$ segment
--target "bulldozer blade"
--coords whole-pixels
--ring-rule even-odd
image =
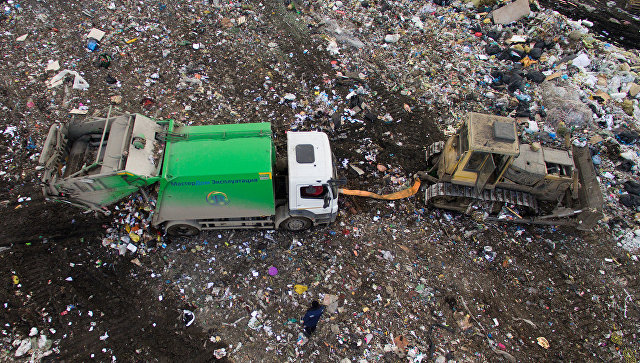
[[[592,162],[590,152],[588,147],[579,147],[573,146],[573,154],[574,162],[578,170],[580,186],[578,197],[582,211],[578,216],[578,224],[577,228],[580,230],[591,230],[603,216],[603,206],[604,202],[602,193],[599,186],[594,166]]]

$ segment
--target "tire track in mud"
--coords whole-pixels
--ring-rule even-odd
[[[637,264],[627,262],[618,265],[598,266],[607,256],[615,256],[620,254],[611,244],[611,240],[605,236],[584,235],[572,242],[562,243],[559,249],[551,250],[552,256],[543,259],[531,256],[542,251],[518,245],[512,252],[518,252],[515,257],[522,262],[527,260],[527,264],[542,261],[542,266],[537,266],[537,271],[542,271],[547,280],[544,284],[550,297],[546,298],[540,297],[552,309],[549,320],[558,320],[559,324],[550,327],[562,331],[561,336],[576,338],[562,342],[552,343],[564,359],[594,359],[604,361],[611,361],[619,358],[610,351],[607,344],[602,343],[606,336],[614,331],[623,331],[625,338],[614,344],[621,349],[629,348],[637,354],[637,349],[629,336],[635,332],[635,324],[640,318],[636,303],[627,307],[625,316],[624,308],[609,300],[611,296],[624,296],[623,288],[614,282],[615,278],[629,281],[628,290],[635,302],[639,293],[637,279],[640,270]],[[624,322],[622,326],[616,326],[615,322]],[[585,245],[579,245],[577,241],[584,241]],[[601,274],[599,270],[605,270],[605,275]],[[567,230],[565,235],[571,235]]]
[[[0,220],[0,246],[9,246],[14,244],[35,243],[45,240],[86,239],[99,236],[105,231],[101,226],[112,218],[93,212],[84,214],[81,209],[61,203],[52,201],[46,201],[40,189],[35,185],[29,185],[19,194],[30,196],[32,200],[24,203],[10,202],[4,206],[0,206],[0,212],[3,216]]]
[[[389,161],[391,165],[396,164],[401,164],[407,173],[413,173],[424,170],[426,163],[424,156],[425,149],[434,142],[445,138],[436,125],[435,120],[436,114],[418,106],[416,101],[409,97],[389,91],[378,79],[372,78],[368,84],[377,95],[377,98],[385,111],[389,113],[393,119],[405,124],[399,131],[395,124],[384,125],[381,121],[373,124],[373,134],[388,153],[393,155]],[[402,145],[390,142],[383,135],[387,132],[399,132],[403,133]],[[410,113],[404,107],[405,104],[412,108]]]
[[[60,353],[54,356],[56,360],[83,361],[91,359],[91,353],[98,361],[110,361],[112,355],[123,361],[177,361],[183,359],[190,361],[212,361],[213,350],[227,346],[224,342],[210,343],[208,335],[197,326],[185,327],[179,317],[179,310],[185,306],[174,291],[163,292],[164,299],[159,301],[150,283],[144,279],[149,274],[142,268],[105,253],[96,241],[80,242],[77,238],[49,243],[35,243],[31,245],[18,245],[0,253],[0,272],[4,276],[16,275],[20,280],[20,286],[8,286],[0,291],[0,301],[7,303],[7,308],[0,308],[0,320],[25,335],[34,326],[54,340],[59,340]],[[110,336],[105,340],[99,338],[106,333]],[[55,333],[50,335],[49,328],[55,329]],[[102,260],[100,267],[95,263]]]

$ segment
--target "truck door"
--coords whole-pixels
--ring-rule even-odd
[[[299,184],[297,187],[296,209],[304,209],[317,214],[330,213],[331,205],[332,198],[329,185],[325,184]]]

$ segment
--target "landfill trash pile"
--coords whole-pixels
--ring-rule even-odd
[[[532,1],[316,1],[230,2],[214,0],[175,2],[44,2],[8,0],[2,4],[0,43],[5,64],[0,71],[0,207],[3,215],[0,239],[0,269],[6,285],[0,293],[0,360],[146,360],[313,361],[439,361],[637,361],[640,357],[638,322],[640,233],[639,126],[640,60],[638,50],[618,46],[591,31],[602,25],[593,19],[569,19]],[[40,191],[39,152],[51,124],[103,110],[110,105],[158,119],[172,119],[190,125],[267,121],[273,124],[276,147],[282,147],[288,130],[319,130],[329,134],[339,173],[348,178],[347,188],[389,194],[407,188],[425,167],[424,148],[454,133],[468,111],[473,111],[517,118],[520,141],[567,149],[572,144],[589,146],[605,200],[605,217],[590,234],[563,228],[486,223],[470,216],[425,208],[420,194],[391,202],[342,195],[339,218],[333,225],[296,234],[278,231],[208,231],[190,239],[170,237],[150,225],[155,200],[152,189],[112,205],[109,217],[44,200]],[[313,336],[302,335],[302,318],[313,299],[326,307]]]
[[[378,7],[366,6],[366,2],[322,2],[317,12],[309,15],[329,44],[328,51],[339,59],[344,71],[361,75],[381,74],[386,87],[415,98],[416,105],[436,113],[439,118],[437,125],[445,135],[452,134],[460,125],[467,112],[474,110],[517,118],[520,122],[521,139],[526,142],[560,147],[569,143],[590,148],[608,204],[607,223],[616,226],[615,233],[629,235],[635,223],[629,216],[629,207],[633,212],[640,204],[637,191],[622,187],[625,183],[637,181],[637,129],[640,118],[639,98],[640,94],[638,50],[623,49],[597,39],[589,30],[594,24],[587,20],[574,21],[536,4],[518,2],[508,5],[526,9],[513,9],[504,23],[495,23],[495,13],[503,7],[454,2],[445,7],[430,3],[391,3],[380,13]],[[621,246],[636,254],[640,248],[633,238],[624,238]],[[379,21],[392,27],[374,26]]]
[[[6,344],[15,348],[13,352],[13,356],[8,355],[4,356],[0,355],[4,360],[23,359],[28,359],[31,361],[38,361],[55,353],[59,353],[58,347],[54,347],[54,343],[51,339],[47,338],[47,332],[39,332],[36,327],[32,327],[29,331],[28,336],[23,339],[18,338],[12,341],[8,337],[3,337],[3,346]],[[56,330],[52,329],[50,333],[55,334]]]

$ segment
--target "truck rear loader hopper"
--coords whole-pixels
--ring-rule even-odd
[[[107,117],[93,117],[79,120],[75,119],[65,124],[56,123],[51,126],[43,147],[39,161],[43,168],[42,184],[43,194],[49,199],[74,205],[86,209],[109,213],[105,207],[137,191],[144,186],[152,184],[157,181],[162,155],[157,141],[154,137],[162,131],[162,127],[152,120],[139,114],[127,114],[110,110]]]

